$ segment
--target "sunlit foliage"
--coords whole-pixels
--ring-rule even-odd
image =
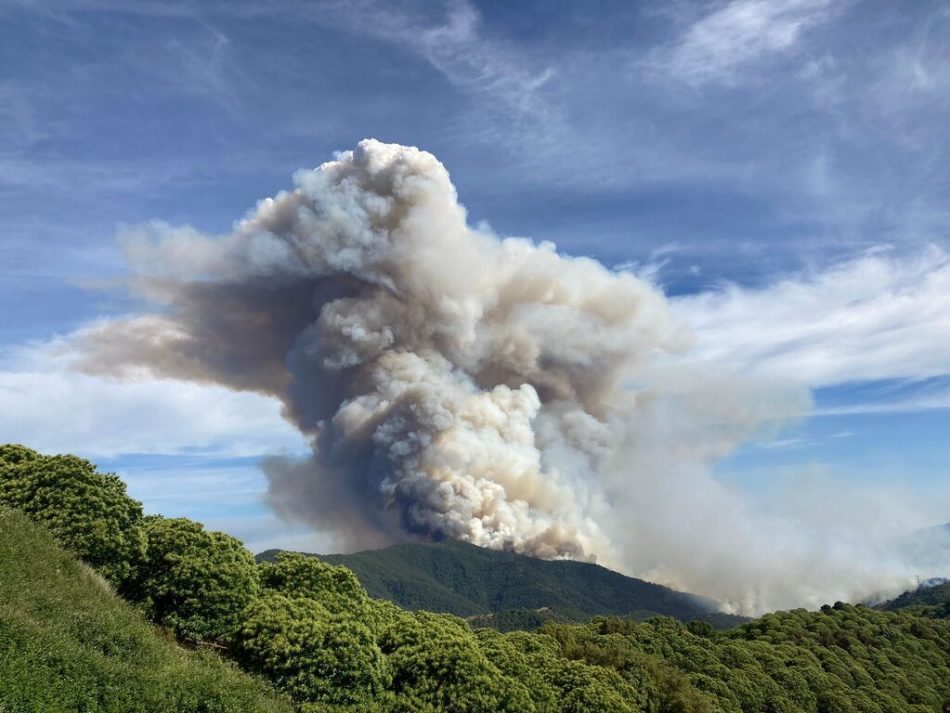
[[[141,504],[126,495],[125,484],[116,475],[99,473],[91,462],[71,455],[45,456],[21,445],[1,445],[0,450],[0,504],[20,510],[45,527],[61,545],[92,566],[116,586],[121,587],[127,582],[144,548]]]

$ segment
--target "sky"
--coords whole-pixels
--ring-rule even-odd
[[[268,511],[259,463],[267,454],[303,452],[307,442],[281,418],[278,404],[258,395],[152,378],[124,384],[74,372],[64,356],[71,332],[142,309],[121,287],[129,272],[121,247],[154,221],[223,235],[263,197],[291,187],[295,170],[315,167],[366,137],[416,146],[434,153],[449,171],[472,225],[487,225],[497,234],[553,242],[563,254],[588,256],[656,283],[695,335],[693,357],[802,386],[812,395],[809,412],[747,443],[716,466],[716,477],[769,502],[804,480],[826,484],[830,498],[871,497],[875,492],[925,505],[933,524],[950,520],[950,172],[950,3],[938,1],[729,0],[722,2],[437,2],[225,2],[0,0],[0,441],[20,441],[45,452],[76,452],[121,475],[149,512],[192,517],[239,536],[254,550],[275,546],[321,549],[320,539]]]

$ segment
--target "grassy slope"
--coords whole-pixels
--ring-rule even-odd
[[[466,617],[516,610],[547,608],[556,616],[576,620],[585,620],[598,615],[632,616],[638,619],[661,613],[681,619],[701,618],[716,610],[715,602],[622,575],[594,564],[566,561],[546,561],[512,553],[489,550],[465,543],[448,541],[439,543],[406,544],[348,555],[320,555],[323,560],[350,568],[372,596],[391,600],[405,608],[447,612]],[[272,559],[276,551],[259,554],[260,559]]]
[[[184,650],[145,621],[134,609],[113,594],[96,573],[60,550],[46,533],[17,512],[0,509],[0,712],[96,713],[102,711],[125,713],[165,711],[205,713],[290,712],[291,706],[276,697],[263,683],[242,673],[212,653]]]

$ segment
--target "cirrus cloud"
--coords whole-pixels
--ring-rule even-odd
[[[817,389],[844,382],[892,379],[928,379],[950,373],[950,254],[935,245],[915,256],[893,255],[886,248],[869,251],[858,259],[821,271],[793,275],[756,289],[734,285],[675,300],[676,310],[698,333],[697,357],[727,363],[748,373],[797,380]]]

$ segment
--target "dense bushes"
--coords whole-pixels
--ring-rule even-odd
[[[528,692],[521,682],[504,676],[488,659],[471,630],[463,621],[453,616],[421,612],[402,617],[385,631],[380,642],[381,648],[389,657],[393,671],[393,689],[403,701],[406,710],[426,710],[430,708],[448,713],[489,713],[493,711],[512,713],[533,710]]]
[[[526,634],[503,635],[493,631],[474,632],[464,621],[452,615],[404,612],[386,601],[371,600],[350,571],[300,554],[280,553],[274,562],[260,565],[263,594],[247,611],[235,642],[235,652],[248,667],[266,675],[298,700],[355,706],[360,710],[461,713],[514,713],[596,711],[627,713],[637,693],[614,672],[559,657],[555,640]]]
[[[116,475],[98,473],[92,463],[70,455],[45,456],[21,445],[0,445],[0,505],[18,509],[48,530],[57,542],[105,576],[125,596],[140,603],[151,620],[169,627],[183,638],[193,640],[210,639],[224,641],[236,628],[243,609],[257,596],[258,572],[253,557],[238,540],[223,533],[205,531],[201,524],[183,519],[167,519],[155,516],[143,518],[141,504],[128,496],[123,482]]]
[[[183,518],[169,519],[151,515],[145,521],[146,553],[139,567],[134,593],[143,603],[150,618],[172,629],[181,637],[191,640],[208,639],[226,641],[237,627],[244,608],[254,600],[259,589],[257,568],[252,556],[237,539],[223,533],[207,531],[198,523]]]
[[[563,655],[611,667],[627,676],[643,666],[643,655],[660,660],[673,677],[652,675],[654,691],[651,707],[661,710],[780,711],[830,712],[839,710],[884,713],[895,711],[938,711],[950,697],[950,627],[944,621],[930,621],[903,614],[892,614],[840,603],[817,612],[796,611],[771,614],[728,632],[698,636],[681,623],[663,617],[639,624],[601,618],[585,626],[548,625],[541,630],[558,641]],[[673,707],[670,697],[671,687],[678,688],[682,706],[684,677],[694,699],[685,707]]]
[[[264,674],[297,700],[316,701],[344,704],[367,704],[386,689],[389,683],[388,666],[369,629],[357,619],[332,614],[314,600],[268,593],[258,599],[247,611],[236,641],[236,651],[247,666]]]
[[[67,456],[49,458],[18,446],[0,448],[0,492],[4,501],[22,509],[80,556],[118,578],[151,619],[191,642],[209,642],[292,697],[302,712],[343,711],[366,713],[763,713],[910,712],[938,711],[950,698],[950,621],[839,604],[812,613],[801,610],[771,614],[724,633],[703,622],[681,623],[663,616],[642,623],[602,617],[583,625],[548,622],[536,633],[474,630],[463,620],[447,614],[409,613],[388,602],[371,599],[350,570],[301,555],[282,553],[271,563],[255,565],[249,552],[235,539],[184,519],[144,518],[115,477],[97,474],[89,463]],[[136,649],[137,634],[107,634],[110,625],[88,606],[59,629],[53,647],[32,628],[44,613],[0,602],[0,673],[30,682],[12,700],[22,704],[46,676],[58,710],[126,710],[105,705],[111,694],[134,710],[145,710],[132,693],[146,674],[138,670],[126,687],[109,658]],[[181,674],[180,700],[152,710],[232,710],[224,705],[196,709],[198,692],[219,682],[164,663],[154,671],[159,689],[167,692],[173,676]],[[49,655],[72,648],[95,663],[72,668],[77,657]],[[944,603],[919,605],[932,618]],[[87,582],[89,576],[74,568],[68,576]]]
[[[20,445],[1,445],[0,450],[0,504],[21,510],[50,531],[58,543],[97,569],[116,586],[121,587],[129,581],[135,563],[143,556],[144,538],[141,526],[142,514],[141,504],[127,496],[124,484],[115,474],[99,474],[91,463],[71,455],[45,456]]]

